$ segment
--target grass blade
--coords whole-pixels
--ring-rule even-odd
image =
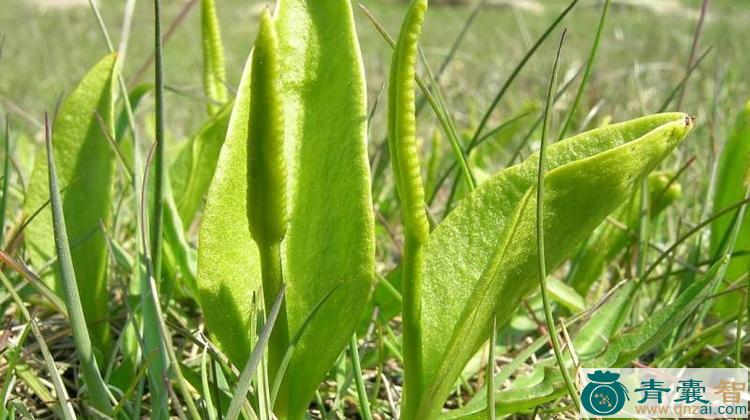
[[[532,56],[536,51],[562,20],[572,9],[579,0],[573,0],[557,17],[553,22],[537,40],[514,69],[509,77],[500,89],[493,99],[490,105],[485,112],[480,122],[471,139],[470,144],[474,144],[477,142],[489,120],[492,113],[510,86]]]
[[[209,381],[207,363],[211,363],[211,366],[214,366],[214,362],[207,357],[208,349],[206,346],[201,355],[201,366],[200,364],[201,381],[203,396],[205,403],[205,410],[209,420],[215,420],[218,415],[213,400],[213,394],[211,386],[209,385]],[[217,384],[217,378],[214,377],[214,384]]]
[[[106,243],[98,228],[100,220],[108,225],[111,215],[111,203],[114,196],[115,158],[96,118],[97,112],[107,124],[107,131],[112,131],[114,72],[117,65],[115,55],[111,54],[98,61],[85,75],[62,103],[53,131],[58,186],[65,185],[62,206],[66,220],[66,232],[71,238],[71,258],[79,289],[79,296],[86,320],[91,321],[89,334],[95,348],[99,350],[106,360],[111,350],[112,340],[110,325],[105,321],[109,315],[107,294],[108,288],[108,278],[106,274]],[[40,152],[33,168],[24,201],[24,210],[29,214],[43,208],[41,216],[33,219],[24,230],[24,242],[30,262],[35,265],[46,264],[55,258],[56,252],[50,209],[43,204],[50,198],[47,164],[44,154]],[[62,296],[62,281],[57,274],[50,284]]]
[[[369,401],[363,377],[358,349],[356,333],[352,336],[349,347],[351,355],[353,372],[360,406],[359,411],[362,416],[363,420],[372,420],[372,415],[370,410]]]
[[[552,312],[546,281],[547,273],[544,246],[544,224],[543,220],[544,210],[544,181],[546,160],[547,138],[550,116],[550,110],[557,77],[557,72],[561,50],[565,39],[567,28],[562,34],[550,80],[544,114],[539,157],[537,187],[536,230],[537,236],[538,262],[540,285],[545,317],[556,359],[568,390],[569,395],[576,405],[576,411],[580,412],[580,403],[577,390],[565,366],[564,356],[562,352]]]
[[[275,322],[279,314],[284,298],[286,286],[282,284],[280,289],[270,310],[267,318],[254,349],[240,376],[238,385],[232,398],[226,417],[227,420],[236,420],[239,416],[240,412],[245,401],[252,382],[253,377],[263,355],[269,340]]]
[[[707,48],[699,57],[695,62],[688,70],[686,74],[670,93],[660,107],[658,112],[664,112],[669,106],[674,99],[677,94],[682,90],[688,80],[695,70],[714,48],[713,45]]]
[[[6,409],[10,396],[10,392],[14,388],[17,375],[16,368],[21,362],[21,357],[25,341],[32,327],[27,323],[18,338],[15,346],[8,348],[7,346],[2,355],[6,362],[4,369],[6,373],[2,383],[2,387],[0,390],[0,418],[5,419],[12,416],[8,416],[8,412]]]
[[[577,4],[578,0],[573,0],[556,18],[524,56],[511,73],[509,77],[500,89],[483,115],[469,143],[469,149],[473,149],[479,142],[485,128],[493,112],[515,79],[536,51],[556,27],[571,10]],[[445,205],[444,210],[444,215],[447,215],[451,209],[451,205],[457,189],[458,179],[462,174],[458,173],[453,188]],[[436,196],[440,186],[439,184],[435,189],[434,197]]]
[[[25,265],[15,259],[5,252],[0,250],[0,262],[20,274],[25,281],[26,281],[34,288],[61,314],[67,318],[68,314],[65,304],[61,298],[44,283],[45,282],[35,274]]]
[[[106,27],[103,20],[102,16],[97,6],[95,5],[94,0],[88,0],[90,6],[100,28],[104,28]],[[101,31],[107,46],[107,50],[111,53],[115,52],[114,46],[108,33],[106,30]]]
[[[153,277],[158,282],[161,278],[161,270],[163,235],[166,173],[166,169],[164,118],[164,71],[162,47],[161,22],[161,0],[154,0],[155,64],[155,140],[156,146],[154,163],[155,167],[154,196],[154,201],[152,209],[151,244],[151,257],[153,264]]]
[[[69,315],[76,349],[79,357],[82,374],[90,395],[92,406],[96,409],[106,414],[112,412],[112,407],[105,384],[100,374],[98,365],[94,356],[80,298],[67,236],[66,226],[63,211],[62,199],[60,195],[52,145],[49,122],[45,113],[45,132],[49,178],[50,200],[53,218],[53,228],[59,269],[63,287],[65,304]]]
[[[4,237],[5,227],[6,212],[8,200],[8,193],[10,173],[10,124],[9,115],[6,115],[5,127],[4,150],[3,174],[2,187],[2,196],[0,199],[0,239]]]
[[[316,304],[303,322],[295,335],[290,341],[289,347],[288,347],[280,364],[273,383],[270,395],[270,403],[272,407],[274,405],[285,373],[294,352],[307,327],[319,311],[332,295],[339,288],[340,284],[338,284],[330,289],[328,293]]]
[[[490,335],[486,373],[486,395],[488,407],[488,414],[487,418],[490,420],[495,420],[496,416],[495,403],[495,377],[494,373],[495,361],[495,350],[497,325],[495,316],[493,316],[492,327]]]
[[[694,34],[688,59],[686,72],[690,73],[693,62],[698,44],[701,34],[707,11],[708,4],[708,0],[703,0],[700,13],[699,18]],[[680,90],[679,96],[677,100],[676,108],[679,109],[681,108],[685,92],[685,86],[683,85]]]
[[[451,116],[449,112],[436,78],[427,64],[428,62],[421,48],[417,48],[423,63],[425,63],[425,69],[428,75],[428,79],[434,92],[435,100],[442,116],[441,121],[446,120],[442,124],[447,127],[446,133],[449,137],[450,143],[456,157],[457,162],[463,174],[466,181],[467,187],[471,190],[475,189],[476,183],[466,160],[468,155],[465,156],[458,139],[457,131],[454,120]]]
[[[605,0],[603,8],[594,40],[579,87],[574,100],[570,108],[566,119],[557,137],[558,141],[564,138],[571,123],[584,91],[593,66],[596,55],[598,49],[602,31],[606,18],[608,9],[610,4],[610,0]]]

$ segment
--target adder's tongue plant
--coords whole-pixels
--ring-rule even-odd
[[[407,419],[434,418],[465,365],[489,335],[493,316],[501,325],[509,320],[520,302],[539,282],[531,281],[538,276],[535,222],[537,158],[533,155],[523,163],[500,172],[470,194],[428,235],[418,157],[414,136],[414,74],[416,43],[426,6],[426,0],[414,0],[409,7],[392,61],[389,95],[389,143],[394,174],[404,210],[405,237],[402,282],[404,329],[405,397],[402,415]],[[613,211],[628,198],[646,175],[677,146],[692,128],[692,119],[686,113],[659,114],[601,128],[558,142],[548,148],[548,171],[544,177],[544,224],[547,265],[551,268],[557,265]]]
[[[318,383],[345,345],[372,285],[372,217],[364,142],[365,122],[363,77],[348,1],[311,3],[300,0],[280,0],[274,20],[265,13],[255,50],[241,82],[218,167],[210,192],[201,232],[199,287],[209,330],[234,361],[242,366],[252,346],[253,291],[261,289],[267,303],[275,296],[282,282],[287,284],[286,304],[269,345],[269,376],[285,375],[274,409],[278,416],[299,418]],[[500,326],[509,320],[522,299],[538,285],[535,227],[537,156],[497,174],[473,191],[430,234],[415,135],[415,72],[417,42],[428,1],[414,0],[410,5],[394,50],[388,90],[388,147],[404,218],[404,245],[402,263],[404,386],[402,419],[434,418],[464,367],[488,335],[494,313]],[[553,269],[611,213],[630,198],[643,179],[674,149],[693,127],[692,119],[683,113],[665,113],[599,128],[553,144],[548,151],[543,213],[547,265]],[[322,295],[341,284],[308,325],[286,371],[278,371],[279,356]]]
[[[286,284],[285,307],[268,348],[270,382],[284,374],[275,404],[275,413],[280,417],[301,418],[316,388],[349,341],[369,297],[374,279],[374,225],[366,147],[366,100],[362,64],[349,0],[314,2],[302,0],[282,0],[277,3],[273,20],[266,15],[253,57],[249,59],[239,87],[225,141],[209,193],[200,234],[198,281],[200,299],[210,331],[235,364],[243,366],[253,346],[249,327],[255,322],[253,292],[262,291],[270,303],[282,279]],[[318,314],[307,325],[284,373],[274,370],[291,337],[298,334],[312,310],[326,296]]]
[[[36,161],[23,206],[28,215],[41,211],[24,232],[28,259],[35,267],[54,262],[46,281],[64,300],[39,283],[34,284],[71,324],[86,391],[78,394],[96,409],[117,419],[144,414],[160,420],[174,412],[193,418],[304,418],[312,400],[338,411],[351,383],[356,384],[361,418],[371,419],[368,389],[363,373],[371,349],[357,347],[364,311],[384,302],[377,326],[401,332],[401,345],[391,336],[378,356],[403,358],[401,398],[391,404],[403,420],[491,417],[523,411],[563,397],[575,388],[569,378],[577,366],[624,367],[669,336],[718,288],[724,276],[739,281],[749,257],[727,264],[735,246],[747,246],[747,224],[735,224],[729,211],[745,214],[746,181],[750,109],[745,110],[723,154],[715,205],[721,209],[712,224],[710,269],[676,290],[674,304],[662,307],[641,324],[621,332],[639,288],[648,288],[648,277],[684,238],[674,244],[634,281],[620,284],[590,308],[592,284],[603,278],[606,265],[641,239],[630,234],[663,214],[667,206],[680,197],[679,172],[654,171],[693,129],[694,118],[679,112],[659,113],[600,127],[545,145],[555,83],[550,83],[546,110],[526,139],[543,123],[542,152],[492,175],[471,171],[477,159],[467,157],[497,132],[484,129],[503,96],[531,56],[578,1],[572,0],[516,67],[464,146],[434,75],[426,66],[429,84],[417,74],[418,43],[429,0],[411,0],[395,43],[370,12],[366,12],[393,47],[387,89],[387,150],[395,191],[386,220],[396,209],[403,231],[389,230],[398,252],[382,264],[396,266],[387,280],[376,274],[374,208],[371,177],[368,156],[368,111],[363,64],[350,0],[281,0],[261,13],[259,30],[233,99],[229,95],[215,0],[201,0],[204,89],[209,117],[170,162],[164,129],[164,79],[160,31],[160,1],[156,0],[157,29],[156,184],[145,181],[144,150],[132,110],[152,87],[136,87],[129,96],[114,54],[105,57],[91,69],[60,107],[46,155]],[[550,338],[543,334],[495,376],[495,331],[508,325],[541,284],[549,331],[555,331],[551,307],[579,312],[565,322],[584,321],[571,335],[578,359],[555,343],[556,357],[543,358],[528,376],[513,375],[524,361],[540,352]],[[416,86],[434,111],[456,157],[439,178],[440,155],[433,151],[427,178],[433,196],[442,202],[443,181],[455,180],[443,220],[433,220],[425,193],[417,131]],[[459,410],[443,411],[444,403],[489,337],[491,347],[486,389]],[[118,270],[125,266],[132,278],[122,302],[128,316],[111,315],[107,286],[108,250]],[[133,202],[135,223],[112,222],[115,182],[125,185],[124,203]],[[315,395],[332,370],[344,371],[350,356],[352,372],[338,380],[333,404]],[[607,0],[573,109],[578,108],[604,25]],[[214,346],[185,327],[172,345],[171,325],[201,325],[202,318]],[[548,300],[545,278],[568,258],[572,264],[565,283],[551,280]],[[109,318],[122,319],[122,335],[113,346]],[[192,342],[203,350],[201,359],[180,360]],[[200,219],[197,251],[189,242],[190,228]],[[377,192],[386,197],[390,186],[378,169]],[[33,280],[23,266],[2,253],[2,261]],[[173,310],[179,305],[194,308],[199,303],[203,317]],[[378,278],[388,297],[370,299]],[[575,114],[570,114],[559,133],[572,132]],[[115,126],[114,111],[121,101],[127,111]],[[523,126],[528,111],[504,122]],[[612,214],[627,230],[603,223]],[[52,377],[60,395],[65,394],[59,374]],[[72,407],[66,402],[59,409],[70,419]],[[135,237],[118,244],[123,231]],[[118,163],[127,180],[118,179]]]

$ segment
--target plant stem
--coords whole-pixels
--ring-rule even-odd
[[[257,369],[261,362],[269,342],[273,329],[281,310],[285,294],[285,286],[282,285],[277,295],[274,299],[271,307],[268,311],[268,316],[263,326],[262,330],[253,350],[241,373],[237,387],[231,401],[225,418],[228,420],[234,420],[238,418],[251,386],[253,378]]]
[[[741,292],[742,294],[741,304],[739,308],[737,322],[736,334],[735,353],[735,368],[741,368],[742,366],[741,358],[742,354],[742,346],[744,341],[743,332],[744,327],[743,320],[746,314],[746,310],[748,303],[748,290],[746,289]],[[747,281],[750,283],[750,280]]]
[[[10,125],[9,116],[6,114],[5,127],[4,155],[2,189],[2,196],[0,199],[0,240],[4,237],[7,202],[8,202],[8,194],[10,171]]]
[[[495,383],[494,378],[495,356],[496,331],[497,327],[497,319],[495,314],[493,314],[492,324],[492,328],[490,336],[489,345],[488,357],[486,371],[486,388],[487,394],[488,420],[495,420],[496,416],[495,399]]]
[[[260,257],[264,298],[266,305],[273,301],[283,288],[283,279],[280,250],[281,246],[280,242],[276,242],[267,247],[263,247],[260,251]],[[274,377],[281,366],[284,354],[281,350],[289,348],[289,337],[285,302],[283,300],[280,304],[281,309],[274,323],[275,327],[271,333],[269,341],[269,348],[276,350],[268,353],[268,367],[269,377]]]
[[[562,46],[564,42],[567,29],[564,29],[562,34],[550,80],[545,108],[539,156],[539,164],[537,184],[536,228],[538,256],[539,278],[546,321],[557,362],[570,396],[574,402],[576,411],[580,412],[580,400],[574,384],[566,368],[551,308],[546,282],[546,266],[544,246],[544,200],[544,181],[546,158],[546,140],[549,123],[552,97],[557,77],[557,70]]]
[[[164,213],[164,199],[166,176],[164,117],[164,76],[161,31],[161,0],[154,0],[155,30],[155,136],[156,146],[154,163],[155,167],[154,201],[153,205],[151,238],[151,258],[153,262],[153,277],[157,284],[161,281],[162,244]]]
[[[369,401],[362,373],[358,349],[357,338],[356,333],[352,335],[349,346],[349,348],[351,355],[353,372],[355,380],[360,406],[359,410],[363,420],[372,420],[372,415],[370,410]]]
[[[410,420],[415,418],[417,407],[423,391],[421,376],[423,371],[422,349],[421,302],[422,287],[421,278],[421,267],[423,260],[423,242],[414,235],[406,233],[404,243],[402,267],[403,271],[402,278],[409,281],[402,286],[403,327],[402,340],[405,382],[408,388],[405,394],[402,417]]]
[[[423,377],[421,308],[423,249],[429,235],[429,222],[425,208],[424,186],[421,178],[420,155],[416,140],[415,84],[416,75],[417,45],[427,7],[427,0],[412,0],[401,27],[398,40],[394,46],[389,79],[388,106],[388,146],[397,190],[401,203],[404,231],[402,270],[402,344],[404,359],[404,387],[401,417],[408,420],[417,418],[424,391]]]

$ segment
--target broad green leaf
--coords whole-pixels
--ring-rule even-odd
[[[209,189],[200,232],[198,254],[198,278],[199,298],[209,331],[227,356],[238,366],[243,366],[251,351],[251,337],[247,333],[254,324],[255,307],[253,295],[261,285],[260,264],[257,247],[250,237],[250,231],[247,215],[246,185],[247,173],[247,143],[249,111],[251,60],[247,59],[232,110],[225,141],[220,153],[215,175]]]
[[[633,243],[633,234],[637,232],[640,224],[641,202],[641,188],[633,194],[631,201],[623,205],[616,211],[614,217],[621,225],[617,226],[611,223],[606,223],[596,229],[589,240],[575,256],[575,263],[570,276],[569,282],[580,294],[586,294],[604,270],[607,262],[612,261],[628,244]],[[655,219],[673,202],[680,197],[682,189],[680,183],[670,182],[675,173],[668,171],[658,171],[649,175],[648,179],[650,219]]]
[[[73,263],[86,321],[89,326],[94,347],[108,355],[111,340],[108,321],[108,293],[105,274],[107,257],[105,238],[100,228],[100,221],[106,225],[109,218],[113,195],[115,156],[106,136],[114,136],[113,84],[116,55],[109,55],[94,66],[62,104],[53,126],[52,137],[60,187],[63,192],[63,206]],[[55,257],[51,212],[47,208],[30,223],[25,232],[26,241],[32,263],[40,268]],[[48,169],[44,154],[39,154],[33,171],[24,207],[26,214],[31,214],[43,205],[49,198]],[[61,292],[60,281],[55,279],[55,291]]]
[[[366,149],[366,103],[363,71],[350,3],[346,1],[279,0],[275,22],[279,40],[284,129],[284,149],[288,171],[287,196],[289,219],[286,235],[282,243],[282,269],[286,285],[286,313],[290,336],[296,333],[314,307],[333,287],[337,288],[307,327],[293,355],[278,394],[275,409],[279,417],[300,418],[317,387],[348,342],[370,294],[374,279],[374,226]],[[257,246],[251,238],[248,220],[247,172],[251,66],[246,65],[230,119],[227,135],[209,192],[200,234],[198,281],[201,302],[211,334],[236,365],[244,366],[251,349],[250,326],[253,322],[252,295],[261,285],[260,262]],[[283,354],[286,349],[269,348],[269,352]]]
[[[290,334],[294,335],[315,305],[334,287],[338,287],[306,329],[290,364],[279,394],[278,408],[284,393],[289,395],[287,408],[280,407],[279,413],[296,419],[301,416],[318,384],[348,342],[371,292],[374,281],[374,227],[366,137],[366,90],[363,66],[350,2],[346,0],[319,1],[313,0],[280,0],[277,6],[277,22],[281,51],[281,71],[284,79],[285,123],[286,147],[291,156],[290,223],[285,241],[286,255],[285,265],[289,283],[286,302]],[[301,44],[300,39],[310,40]]]
[[[221,40],[220,26],[214,0],[201,0],[201,24],[203,59],[203,74],[204,90],[207,97],[210,100],[207,105],[209,113],[212,115],[220,112],[222,104],[228,100],[228,94],[226,86],[226,72],[222,41]]]
[[[750,177],[750,102],[748,102],[739,114],[733,131],[723,148],[720,159],[713,208],[717,211],[727,207],[743,199]],[[729,239],[732,225],[737,213],[732,212],[718,219],[711,225],[711,234],[710,249],[712,257],[717,256]],[[732,293],[718,298],[714,308],[724,317],[736,315],[736,309],[740,302],[740,294]],[[750,255],[734,257],[728,267],[727,278],[733,281],[750,270]],[[735,245],[736,252],[750,251],[750,217],[746,216]]]
[[[220,150],[225,138],[231,112],[231,105],[217,111],[216,115],[203,125],[196,135],[184,145],[170,169],[170,178],[176,207],[185,229],[189,227],[201,205],[215,172]]]
[[[523,163],[500,172],[468,196],[430,235],[425,252],[423,300],[422,304],[424,376],[427,392],[420,408],[420,417],[434,416],[466,363],[486,339],[493,311],[501,325],[509,320],[522,298],[538,285],[534,222],[537,158],[533,156]],[[548,154],[549,171],[545,177],[545,228],[548,267],[554,268],[613,211],[628,198],[647,174],[676,147],[692,128],[692,119],[683,113],[669,113],[649,116],[593,130],[551,145]]]

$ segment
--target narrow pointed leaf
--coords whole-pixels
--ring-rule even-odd
[[[468,196],[432,233],[426,247],[422,315],[423,328],[424,376],[427,393],[420,409],[420,416],[434,416],[465,365],[487,336],[493,310],[501,325],[511,317],[521,299],[537,285],[535,237],[534,230],[536,157],[532,156],[523,163],[500,172]],[[556,266],[613,211],[630,196],[645,176],[680,143],[692,127],[692,118],[680,112],[649,116],[583,133],[550,146],[548,152],[549,171],[545,177],[544,224],[547,248],[546,259],[550,269]]]
[[[234,420],[238,418],[242,405],[246,399],[249,390],[256,370],[261,361],[281,308],[284,297],[284,287],[283,284],[269,311],[269,315],[264,324],[259,337],[252,352],[249,359],[245,365],[241,374],[238,385],[232,398],[227,415],[227,419]]]
[[[109,413],[112,409],[106,386],[101,376],[92,346],[89,330],[85,317],[71,254],[63,207],[63,201],[61,197],[50,131],[47,124],[46,129],[46,144],[50,198],[50,204],[53,221],[53,236],[55,244],[55,248],[65,304],[70,317],[73,339],[79,360],[79,366],[86,386],[90,395],[90,401],[93,407],[105,414]]]
[[[113,136],[113,73],[117,56],[109,55],[94,66],[62,104],[53,127],[52,138],[60,188],[64,190],[63,205],[74,268],[77,279],[86,321],[89,326],[94,346],[106,354],[111,342],[108,321],[108,292],[105,278],[106,262],[106,245],[105,238],[99,227],[101,222],[108,223],[113,194],[113,180],[115,157],[106,136]],[[32,263],[40,266],[51,260],[55,254],[54,242],[50,233],[53,229],[50,208],[46,208],[26,228],[25,235]],[[44,155],[39,155],[33,171],[24,207],[27,214],[31,214],[49,199],[48,168]],[[55,283],[56,292],[62,290],[58,279]],[[101,117],[102,125],[97,116]]]

